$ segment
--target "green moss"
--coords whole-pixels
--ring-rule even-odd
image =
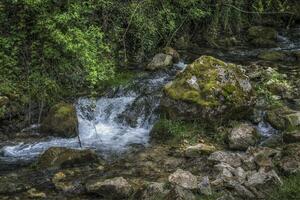
[[[228,64],[222,61],[212,57],[208,56],[203,56],[197,60],[193,63],[182,73],[172,82],[165,86],[164,90],[167,95],[176,100],[181,100],[190,102],[198,104],[205,107],[212,107],[224,104],[231,104],[242,103],[246,100],[247,96],[239,85],[240,84],[234,84],[229,81],[222,81],[226,79],[225,77],[219,77],[224,73],[224,76],[229,75],[234,80],[237,78],[245,78],[241,72],[236,65],[232,64]],[[199,89],[192,87],[189,83],[190,80],[196,77],[197,79],[196,83],[199,87]],[[226,100],[226,102],[221,102],[219,96],[223,96]]]
[[[71,104],[64,103],[60,103],[53,106],[46,117],[43,121],[41,128],[43,132],[49,133],[55,135],[66,137],[73,137],[77,135],[77,127],[78,123],[77,118],[76,111],[73,105]]]
[[[212,126],[209,126],[205,123],[198,121],[190,121],[190,122],[178,120],[172,120],[164,118],[161,118],[154,126],[151,132],[151,137],[157,142],[162,143],[166,143],[172,145],[177,145],[183,142],[183,141],[187,141],[188,143],[193,144],[198,143],[199,139],[203,139],[206,141],[211,143],[223,145],[224,141],[224,138],[220,139],[218,134],[214,133],[216,132]],[[216,123],[214,127],[219,127]]]
[[[286,54],[282,52],[276,51],[265,51],[267,52],[262,52],[262,53],[258,55],[258,58],[269,61],[282,61],[286,58]]]
[[[283,185],[281,185],[275,188],[269,193],[270,195],[269,200],[285,200],[300,199],[300,173],[298,173],[298,174],[286,177],[283,180]]]

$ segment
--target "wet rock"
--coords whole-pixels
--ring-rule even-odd
[[[180,60],[180,56],[178,52],[174,49],[170,47],[166,47],[164,50],[164,53],[168,55],[172,56],[173,59],[173,63],[178,63]]]
[[[97,157],[96,153],[91,150],[82,150],[70,149],[62,147],[53,147],[51,148],[50,148],[42,154],[38,160],[37,165],[38,168],[58,168],[68,166],[74,166],[78,165],[95,163],[99,162],[98,155]]]
[[[230,166],[237,167],[241,166],[242,162],[242,159],[240,154],[231,152],[223,151],[218,151],[213,153],[208,157],[209,162],[210,161],[214,161],[213,162],[217,163],[221,162],[229,164]]]
[[[288,56],[283,52],[277,51],[267,51],[260,53],[258,56],[259,59],[270,61],[282,61],[286,60]]]
[[[147,65],[146,69],[149,70],[153,70],[162,69],[172,65],[173,64],[172,59],[173,61],[173,57],[170,55],[165,54],[161,53],[156,55],[155,55],[151,62]]]
[[[193,146],[188,146],[185,150],[185,156],[188,157],[200,157],[202,155],[206,155],[211,153],[217,150],[216,149],[214,146],[201,143],[198,144]]]
[[[161,106],[170,118],[187,120],[200,119],[207,121],[219,121],[223,119],[237,118],[241,118],[249,111],[249,107],[253,102],[252,88],[247,76],[243,72],[240,67],[234,64],[227,63],[209,56],[202,56],[190,65],[181,73],[177,76],[175,80],[167,84],[164,88],[164,92],[165,94],[161,102]]]
[[[235,126],[230,133],[228,137],[229,145],[230,148],[236,150],[248,150],[246,149],[250,146],[254,146],[257,142],[259,138],[259,136],[254,126],[251,125],[247,123],[242,123]]]
[[[212,195],[212,191],[209,178],[210,177],[206,176],[205,177],[204,176],[199,184],[199,189],[202,195],[203,194],[207,196],[208,196]]]
[[[191,191],[179,186],[174,186],[170,192],[169,192],[165,198],[165,200],[195,200],[196,198],[195,196]]]
[[[47,197],[45,193],[43,192],[41,192],[37,190],[34,188],[33,188],[27,191],[27,193],[29,198],[36,199],[42,199]]]
[[[190,172],[182,170],[183,169],[177,169],[177,171],[170,175],[168,179],[171,184],[178,185],[186,189],[196,189],[197,187],[197,177],[190,173]]]
[[[93,193],[97,194],[102,197],[108,199],[127,199],[131,194],[133,190],[131,185],[127,182],[127,180],[122,177],[117,177],[115,178],[109,179],[102,181],[104,180],[93,180],[87,183],[86,186],[88,193]]]
[[[165,188],[165,184],[163,183],[157,183],[153,182],[155,183],[150,183],[143,192],[141,198],[143,200],[152,200],[163,199],[163,197],[170,191],[166,189]]]
[[[46,117],[43,121],[41,127],[41,131],[48,134],[61,137],[75,137],[77,134],[77,130],[78,122],[75,107],[71,104],[64,103],[61,103],[54,105],[50,110]]]
[[[75,181],[75,184],[72,180],[68,180],[68,176],[71,175],[66,172],[59,172],[55,174],[52,179],[52,183],[54,184],[55,188],[57,191],[61,191],[65,193],[74,193],[79,191],[83,191],[83,189],[80,184],[80,181]]]
[[[257,26],[253,26],[248,29],[248,37],[250,41],[254,46],[261,47],[273,47],[277,46],[276,42],[277,36],[278,34],[276,30],[270,27]]]

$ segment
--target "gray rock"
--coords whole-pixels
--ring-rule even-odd
[[[209,178],[207,177],[209,176],[204,176],[206,177],[203,177],[201,182],[199,183],[199,187],[201,194],[203,194],[207,196],[208,196],[212,195],[212,191]]]
[[[151,62],[147,65],[146,69],[151,70],[155,70],[165,68],[172,65],[173,64],[172,59],[173,61],[173,57],[170,55],[165,54],[161,53],[156,55],[155,55]]]
[[[228,137],[229,145],[230,148],[236,150],[248,150],[246,149],[250,146],[254,146],[257,142],[259,137],[255,128],[255,127],[247,123],[241,123],[234,127],[232,131],[230,133]]]
[[[149,184],[143,192],[141,196],[141,200],[152,200],[163,199],[169,191],[170,190],[165,189],[165,184],[163,183],[158,183],[154,182],[150,184]]]
[[[185,150],[185,156],[188,157],[200,157],[202,155],[206,155],[211,153],[217,150],[216,149],[214,146],[201,143],[198,144],[193,146],[188,146]]]
[[[186,189],[196,189],[197,187],[197,177],[190,173],[190,172],[182,170],[183,169],[177,169],[174,173],[170,175],[168,179],[170,183],[175,184],[173,185],[178,185]]]
[[[169,192],[165,198],[165,200],[195,200],[196,198],[194,194],[190,191],[186,189],[179,186],[174,186],[170,192]]]
[[[108,179],[103,181],[101,180],[93,180],[89,182],[86,184],[86,188],[88,193],[94,193],[99,195],[103,197],[103,198],[110,199],[110,198],[115,199],[127,199],[130,195],[132,192],[132,187],[127,181],[127,180],[122,177],[115,177],[117,178]]]
[[[223,151],[219,151],[212,153],[208,158],[208,160],[212,161],[217,163],[222,162],[226,163],[233,167],[237,167],[241,166],[242,162],[242,156],[240,154],[231,152]]]

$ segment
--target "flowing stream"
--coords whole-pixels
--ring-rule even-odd
[[[154,72],[144,75],[136,79],[129,85],[113,89],[109,93],[98,99],[84,98],[80,98],[76,103],[77,114],[79,123],[79,137],[67,139],[61,138],[51,138],[20,143],[14,142],[0,149],[0,163],[14,162],[19,161],[29,161],[35,158],[49,148],[54,146],[74,148],[85,148],[94,149],[102,155],[121,154],[132,146],[136,145],[147,146],[149,141],[149,133],[154,123],[158,117],[158,109],[162,92],[162,87],[173,78],[176,72],[184,70],[187,65],[183,62],[178,62],[171,70],[167,71]],[[252,58],[257,56],[257,54],[266,49],[237,49],[226,52],[214,51],[213,55],[233,61],[245,60],[247,58]],[[278,35],[280,47],[269,49],[272,50],[295,51],[300,49],[300,40],[297,36],[296,39],[289,39],[286,34]],[[257,124],[257,129],[263,136],[268,137],[278,132],[263,120]],[[293,31],[296,33],[300,30],[299,26]]]
[[[184,63],[180,63],[180,67],[175,65],[173,70],[158,72],[138,78],[131,84],[123,87],[116,88],[104,96],[98,99],[84,98],[80,98],[76,104],[77,115],[79,123],[79,137],[67,139],[59,138],[51,138],[47,140],[28,143],[21,143],[4,147],[0,150],[2,155],[0,159],[7,162],[11,161],[30,160],[35,158],[47,149],[51,147],[87,148],[94,149],[102,155],[119,154],[123,152],[131,146],[138,145],[147,146],[149,139],[149,133],[158,115],[157,111],[162,93],[161,89],[174,75],[176,71],[184,67]]]

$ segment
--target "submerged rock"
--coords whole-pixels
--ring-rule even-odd
[[[249,106],[253,104],[253,90],[247,76],[245,75],[240,67],[234,64],[224,62],[215,58],[208,56],[202,56],[190,65],[181,73],[177,76],[175,80],[167,84],[164,88],[164,92],[165,94],[161,102],[161,106],[170,118],[187,120],[200,119],[208,121],[222,121],[222,119],[241,118],[249,111]]]
[[[183,169],[177,169],[177,171],[170,175],[168,179],[170,183],[175,184],[173,185],[178,185],[186,189],[196,189],[198,187],[197,184],[197,177],[190,173],[190,172],[182,170]]]
[[[156,55],[155,55],[151,62],[147,65],[146,69],[151,70],[156,70],[165,68],[172,65],[173,64],[172,59],[173,61],[173,57],[170,55],[165,54],[161,53]]]
[[[97,157],[96,153],[91,150],[82,150],[70,149],[62,147],[53,147],[51,148],[50,148],[42,154],[38,160],[37,165],[38,168],[59,168],[65,166],[73,166],[85,164],[89,164],[99,162],[98,155]]]
[[[86,184],[86,188],[89,194],[90,193],[94,193],[106,199],[128,199],[132,192],[132,187],[127,181],[127,180],[122,177],[117,177],[115,178],[109,179],[102,181],[104,180],[94,180]]]
[[[246,149],[250,146],[254,146],[257,143],[259,136],[254,126],[251,125],[247,123],[241,123],[234,127],[232,131],[230,133],[228,137],[229,145],[230,148],[236,150],[248,150]]]
[[[77,119],[76,110],[75,108],[72,104],[60,103],[52,107],[46,117],[43,121],[41,127],[42,132],[61,137],[75,137],[77,134],[78,121]]]

